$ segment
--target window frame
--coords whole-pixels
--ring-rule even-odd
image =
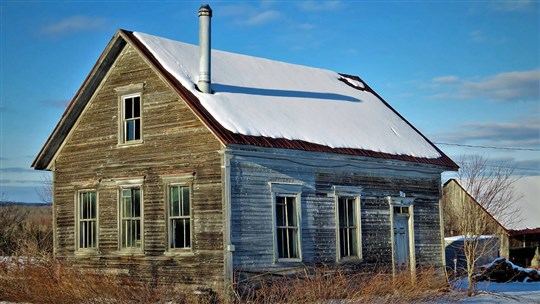
[[[144,177],[140,178],[123,178],[115,179],[118,187],[117,196],[117,229],[118,233],[117,240],[118,251],[121,253],[126,253],[130,254],[137,253],[143,253],[145,245],[145,237],[144,230],[145,226],[144,221],[144,187],[143,183]],[[122,194],[123,190],[131,189],[135,189],[135,188],[139,189],[140,211],[139,222],[140,220],[140,247],[122,247],[122,235],[123,229],[122,224],[123,216],[122,212],[123,204],[123,196]]]
[[[335,212],[336,259],[337,262],[361,261],[363,257],[362,247],[363,243],[362,236],[362,220],[361,216],[362,212],[361,204],[362,204],[361,192],[363,191],[363,187],[357,186],[333,186],[335,200],[334,204]],[[356,236],[356,255],[341,256],[340,228],[339,215],[339,202],[340,198],[353,199],[353,205],[354,209],[353,212],[356,229],[355,238]]]
[[[193,248],[193,199],[191,183],[185,182],[172,182],[167,184],[166,189],[166,207],[167,221],[166,225],[167,250],[170,252],[182,253],[183,252],[192,252]],[[189,216],[171,216],[171,189],[174,187],[187,187],[189,194]],[[173,236],[172,227],[172,220],[177,219],[186,219],[186,217],[189,221],[189,247],[172,247],[172,240]]]
[[[131,94],[122,96],[122,140],[121,138],[123,144],[135,144],[143,142],[142,137],[142,94],[138,93],[134,93],[136,94]],[[135,98],[139,98],[139,116],[134,116],[126,119],[126,103],[128,99],[133,100],[131,104],[135,105]],[[128,121],[134,121],[135,123],[134,130],[134,134],[137,134],[137,130],[136,123],[137,119],[139,122],[139,126],[138,130],[139,134],[139,138],[128,140]],[[137,107],[132,106],[132,110]]]
[[[75,226],[75,243],[76,253],[80,254],[89,253],[97,253],[99,249],[99,192],[94,188],[89,188],[87,189],[80,189],[76,191],[75,196],[75,217],[76,221]],[[82,247],[80,242],[81,220],[81,195],[85,193],[95,193],[95,218],[91,219],[83,219],[87,222],[94,221],[95,223],[95,247]]]
[[[144,141],[143,128],[144,130],[143,103],[143,97],[144,83],[137,84],[131,84],[126,86],[118,87],[114,89],[118,96],[118,146],[129,146],[133,145],[142,144]],[[130,98],[134,98],[139,96],[139,130],[140,138],[132,140],[127,140],[127,121],[125,113],[125,101]]]
[[[301,199],[302,189],[302,184],[294,184],[270,183],[272,198],[272,209],[273,227],[272,231],[273,235],[273,245],[274,263],[283,262],[301,262],[303,258],[302,249],[302,217],[301,213],[302,209],[302,203]],[[278,231],[277,220],[277,197],[294,198],[294,209],[296,214],[297,228],[297,235],[296,239],[297,251],[298,252],[297,257],[291,258],[283,258],[279,257]]]
[[[336,253],[338,261],[353,260],[362,258],[361,241],[361,224],[360,201],[360,196],[342,195],[337,195],[336,198],[336,245]],[[352,220],[354,226],[341,227],[340,218],[339,208],[340,200],[346,200],[347,203],[352,203]],[[342,244],[341,235],[342,229],[354,229],[353,238],[354,236],[354,241],[352,247],[349,243],[349,251],[355,250],[354,254],[351,254],[344,256],[341,253],[341,248]]]

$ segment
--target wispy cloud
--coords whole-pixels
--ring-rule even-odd
[[[513,169],[513,175],[518,176],[536,176],[540,175],[540,158],[534,159],[525,159],[519,160],[513,157],[505,156],[501,157],[489,157],[487,161],[487,166],[491,168],[509,168]],[[479,154],[474,154],[466,153],[461,155],[452,155],[451,157],[454,161],[458,161],[458,164],[458,165],[462,165],[459,162],[462,158],[464,159],[468,159],[472,157],[486,157],[485,155]]]
[[[507,0],[505,1],[494,1],[492,6],[494,10],[501,11],[513,12],[526,11],[534,11],[535,1],[531,0]]]
[[[246,3],[240,3],[223,6],[220,11],[220,16],[228,17],[232,19],[234,24],[245,26],[258,26],[278,20],[283,17],[282,13],[275,9],[272,9],[273,1],[262,1],[258,6]]]
[[[62,36],[69,35],[81,32],[85,32],[92,31],[101,30],[105,29],[107,25],[107,21],[102,18],[94,18],[82,16],[74,16],[61,20],[55,23],[49,24],[43,27],[40,32],[43,34],[50,36]]]
[[[498,37],[496,37],[488,36],[484,31],[480,30],[474,30],[470,32],[469,33],[469,40],[476,43],[484,43],[497,44],[501,44],[507,42],[508,40],[507,38],[502,36]]]
[[[280,18],[281,17],[281,13],[275,10],[268,10],[256,14],[240,22],[242,24],[252,26],[257,26],[269,23],[270,22]]]
[[[29,168],[15,167],[9,167],[5,168],[0,168],[0,172],[7,173],[27,173],[29,172],[34,173],[35,171]]]
[[[343,2],[341,1],[335,0],[333,1],[306,1],[298,2],[297,4],[299,8],[305,11],[324,11],[338,9],[343,7]]]
[[[300,23],[296,24],[293,24],[293,27],[297,29],[304,30],[312,30],[316,28],[317,26],[315,24],[309,23]]]
[[[491,146],[502,147],[519,147],[540,148],[540,122],[529,120],[530,121],[510,122],[489,122],[477,123],[479,122],[466,123],[459,125],[455,131],[435,135],[438,141],[463,144],[478,143]]]
[[[54,100],[45,100],[41,101],[41,103],[47,106],[51,106],[55,107],[64,108],[69,104],[70,100],[66,99],[56,99]]]
[[[443,76],[437,77],[432,80],[434,83],[447,84],[451,84],[460,82],[459,77],[450,75],[448,76]]]
[[[442,85],[441,89],[447,91],[433,95],[432,98],[443,99],[456,99],[460,100],[481,99],[485,99],[502,102],[519,101],[538,101],[540,97],[540,69],[535,70],[506,72],[483,78],[466,80],[455,76],[443,76],[432,79],[432,83]]]

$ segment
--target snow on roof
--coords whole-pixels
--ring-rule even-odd
[[[434,146],[369,90],[365,90],[365,83],[331,71],[220,51],[212,50],[211,56],[211,77],[213,94],[205,94],[198,91],[195,86],[198,79],[199,50],[197,46],[137,32],[133,33],[171,75],[195,95],[207,111],[226,129],[237,134],[294,140],[300,140],[335,148],[347,148],[360,149],[397,155],[405,155],[422,158],[437,158],[442,157]]]
[[[509,229],[519,230],[540,228],[540,176],[526,176],[517,180],[514,184],[515,192],[520,198],[514,203],[521,211],[521,220]]]
[[[472,239],[470,235],[467,235],[466,237],[462,235],[458,235],[458,236],[445,237],[444,239],[446,243],[459,242],[463,242],[466,238],[468,239]],[[480,235],[476,237],[473,239],[480,240],[487,240],[492,239],[497,237],[493,235]]]

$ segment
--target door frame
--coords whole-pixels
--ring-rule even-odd
[[[397,274],[396,263],[396,255],[394,235],[394,207],[408,207],[409,209],[408,227],[409,247],[409,268],[414,279],[416,272],[415,242],[414,219],[414,202],[415,198],[411,197],[405,197],[404,192],[399,194],[403,196],[395,197],[388,196],[387,199],[389,205],[390,217],[390,230],[391,240],[392,262],[392,272],[394,276]]]

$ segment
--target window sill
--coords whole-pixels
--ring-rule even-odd
[[[143,249],[121,249],[115,253],[115,255],[122,256],[143,256],[146,254],[141,250]]]
[[[75,256],[90,256],[99,255],[100,253],[100,252],[97,248],[95,249],[79,249],[74,252]]]
[[[136,140],[132,141],[119,143],[118,142],[117,147],[126,147],[139,146],[143,144],[144,144],[144,140]]]
[[[345,257],[343,258],[339,258],[341,259],[337,260],[337,263],[341,264],[352,263],[356,263],[363,262],[363,258],[359,257]]]
[[[275,262],[275,264],[282,263],[298,263],[302,262],[302,259],[300,258],[278,258]]]
[[[179,256],[195,256],[195,254],[191,248],[186,248],[188,249],[170,249],[164,252],[164,256],[172,257]]]

